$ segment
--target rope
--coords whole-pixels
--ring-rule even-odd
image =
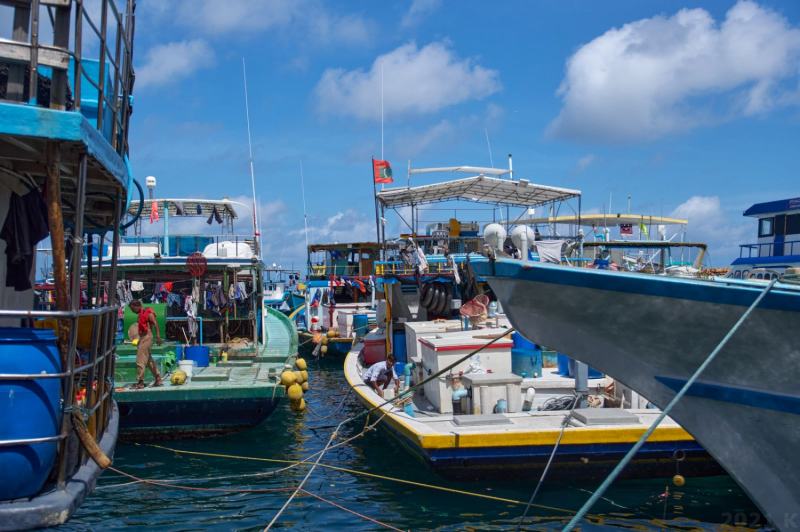
[[[319,419],[328,419],[340,413],[340,412],[344,405],[345,401],[353,390],[352,386],[343,397],[341,401],[331,414],[325,416],[315,413],[311,407],[311,404],[309,403],[305,406],[311,415]]]
[[[311,496],[316,498],[333,506],[340,509],[369,521],[373,522],[382,526],[389,529],[394,530],[398,532],[406,532],[402,530],[376,520],[343,507],[333,502],[323,498],[320,496],[302,489],[299,490],[304,493]]]
[[[566,428],[568,426],[574,412],[574,410],[583,394],[576,392],[573,398],[568,398],[572,400],[572,405],[567,416],[564,418],[561,430],[545,468],[543,471],[539,481],[526,507],[520,520],[515,528],[515,532],[519,531],[521,525],[527,516],[527,514],[542,486],[558,448]]]
[[[623,470],[649,437],[677,403],[685,394],[737,331],[761,301],[773,287],[777,280],[773,279],[764,289],[712,352],[691,377],[648,429],[625,456],[566,526],[562,532],[570,532],[605,492]]]

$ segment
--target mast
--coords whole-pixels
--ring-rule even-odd
[[[256,196],[255,192],[254,171],[251,137],[249,115],[249,108],[247,91],[245,58],[243,56],[243,71],[245,95],[246,113],[248,137],[249,154],[250,160],[251,179],[253,198],[253,224],[254,238],[257,243],[256,248],[259,255],[260,255],[260,246],[258,243],[258,238],[260,235],[257,226]]]

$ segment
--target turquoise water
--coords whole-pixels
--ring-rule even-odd
[[[305,465],[265,476],[285,464],[178,453],[153,446],[119,442],[113,467],[137,477],[173,481],[180,486],[227,491],[205,491],[139,484],[121,485],[132,481],[110,470],[103,475],[96,490],[62,530],[161,530],[168,531],[233,530],[263,530],[291,494],[291,490],[254,493],[237,493],[226,490],[266,490],[297,486],[309,469]],[[408,485],[318,466],[306,483],[305,489],[339,505],[401,530],[513,530],[524,505]],[[662,497],[669,480],[621,481],[612,487],[581,530],[631,529],[636,530],[752,530],[764,522],[755,506],[730,478],[689,478],[681,489],[669,485],[669,497]],[[193,452],[288,460],[301,460],[326,446],[334,424],[363,410],[351,393],[337,414],[336,409],[349,390],[341,370],[341,361],[310,362],[311,388],[307,398],[321,415],[335,414],[331,419],[292,414],[285,403],[261,426],[241,433],[215,438],[158,442],[165,447]],[[380,429],[326,453],[322,464],[517,501],[527,501],[536,483],[458,483],[445,481],[414,459]],[[282,515],[272,529],[344,531],[390,530],[301,493]],[[532,508],[522,530],[559,530],[588,497],[595,484],[550,482],[544,486],[537,503],[566,511]],[[360,433],[364,419],[343,428],[342,438]]]

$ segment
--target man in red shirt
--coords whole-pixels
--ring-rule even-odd
[[[162,345],[162,340],[157,322],[155,317],[155,313],[152,308],[143,308],[141,301],[136,299],[129,304],[130,309],[138,315],[138,326],[139,340],[137,350],[137,377],[138,383],[130,388],[133,389],[143,389],[147,387],[144,383],[145,367],[149,368],[155,379],[151,387],[158,387],[163,385],[163,380],[159,374],[152,357],[151,352],[153,344],[153,337],[152,330],[154,330],[156,335],[158,345]]]

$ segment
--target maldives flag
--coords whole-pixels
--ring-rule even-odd
[[[373,159],[373,165],[374,183],[393,183],[392,171],[390,165],[388,161],[377,160]]]

